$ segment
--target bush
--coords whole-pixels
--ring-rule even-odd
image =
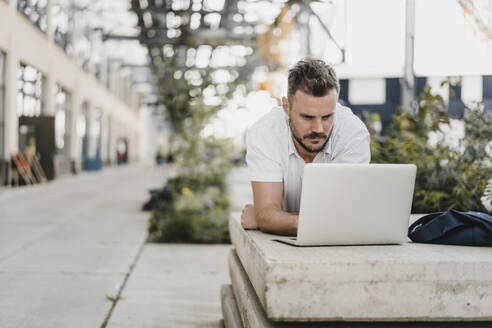
[[[232,166],[233,149],[231,140],[215,138],[204,133],[207,123],[216,116],[218,111],[224,108],[240,83],[238,72],[231,72],[229,82],[217,81],[213,79],[215,70],[210,68],[185,67],[175,55],[162,62],[167,77],[159,80],[160,99],[165,116],[172,128],[169,140],[169,151],[168,161],[172,161],[178,170],[178,176],[171,179],[160,189],[151,190],[150,200],[143,205],[144,210],[154,210],[148,224],[149,242],[187,242],[210,243],[229,242],[228,229],[229,205],[226,189],[226,176]],[[206,103],[202,96],[206,93],[214,96],[215,101]],[[179,45],[172,53],[179,53],[184,49]]]
[[[143,205],[143,210],[160,210],[167,211],[177,199],[181,191],[186,189],[195,191],[196,192],[203,192],[207,187],[214,186],[218,188],[221,193],[225,194],[226,190],[226,182],[224,176],[210,171],[208,175],[195,176],[195,177],[184,175],[177,176],[168,180],[163,188],[150,190],[151,198]]]
[[[165,187],[160,191],[160,198],[156,201],[154,211],[149,221],[149,241],[156,242],[184,242],[207,243],[229,243],[228,226],[229,203],[226,193],[225,177],[216,175],[206,175],[201,177],[178,176],[169,180]]]
[[[486,188],[492,176],[492,161],[490,156],[492,135],[492,112],[484,111],[478,108],[473,109],[467,108],[463,120],[465,136],[454,144],[446,143],[443,131],[445,127],[455,128],[459,121],[450,117],[446,110],[443,100],[440,96],[432,94],[429,86],[417,100],[417,107],[414,112],[398,108],[392,122],[384,134],[376,132],[374,128],[375,117],[366,114],[366,123],[371,133],[371,150],[373,163],[414,163],[417,167],[417,174],[412,209],[412,213],[424,213],[442,211],[452,208],[463,211],[471,211],[492,212],[491,206],[485,206],[483,199]],[[433,143],[433,138],[439,142]]]

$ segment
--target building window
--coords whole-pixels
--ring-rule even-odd
[[[462,88],[461,93],[461,98],[465,105],[470,107],[474,107],[478,103],[483,101],[483,76],[463,76],[461,83]]]
[[[5,131],[4,127],[5,125],[4,121],[5,113],[5,59],[5,54],[0,51],[0,160],[4,158],[4,142],[5,144],[4,135]]]
[[[17,77],[17,112],[18,116],[40,116],[42,111],[42,88],[43,80],[42,73],[33,67],[28,65],[20,64]]]
[[[18,0],[17,5],[17,9],[41,30],[41,31],[46,32],[47,30],[47,0]]]
[[[57,153],[67,155],[69,155],[68,151],[69,143],[70,132],[71,118],[71,102],[70,95],[65,89],[58,85],[57,84],[55,99],[55,142],[57,150]]]
[[[348,88],[349,90],[349,100],[350,104],[357,105],[383,105],[386,101],[386,80],[383,78],[378,78],[376,79],[350,79]]]
[[[68,55],[73,55],[72,35],[74,18],[73,5],[72,1],[64,0],[56,0],[53,4],[53,11],[54,39],[56,43],[65,50]]]

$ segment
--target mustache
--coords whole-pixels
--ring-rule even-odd
[[[313,132],[312,133],[304,135],[303,138],[312,139],[317,138],[321,138],[325,139],[327,138],[327,134],[323,133],[319,133]]]

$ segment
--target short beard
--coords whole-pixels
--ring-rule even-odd
[[[321,133],[313,133],[304,135],[302,138],[298,136],[297,131],[296,131],[291,119],[289,117],[289,123],[290,129],[294,138],[301,146],[304,150],[310,153],[317,153],[321,151],[326,145],[329,139],[329,136],[331,135],[331,131],[330,131],[330,135],[325,135],[327,134]],[[326,139],[324,143],[318,148],[314,148],[310,147],[301,140],[305,138],[324,138]]]

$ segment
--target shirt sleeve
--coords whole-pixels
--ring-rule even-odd
[[[270,138],[262,138],[258,131],[254,130],[250,130],[247,134],[246,139],[247,151],[246,156],[246,160],[251,181],[266,182],[282,182],[283,180],[282,167],[280,161],[274,158],[275,150],[272,144],[269,144]]]
[[[338,163],[369,163],[371,159],[370,146],[370,135],[365,126],[361,126],[353,135],[348,138],[346,143],[340,148],[339,152],[335,154],[333,162]]]

